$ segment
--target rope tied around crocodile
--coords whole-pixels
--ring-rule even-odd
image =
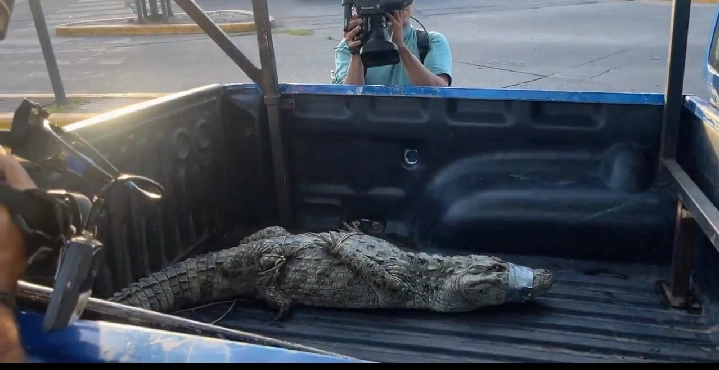
[[[351,237],[366,235],[357,228],[344,223],[346,231],[342,230],[336,231],[341,236],[336,240],[332,231],[328,232],[325,235],[314,233],[309,234],[320,240],[318,244],[327,250],[331,256],[343,261],[357,274],[368,281],[374,287],[388,292],[395,296],[404,296],[408,299],[423,301],[427,306],[430,302],[430,298],[419,289],[413,285],[413,281],[409,275],[396,274],[361,251],[357,250],[351,245],[342,245],[347,243]]]

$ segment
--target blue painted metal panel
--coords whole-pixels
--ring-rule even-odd
[[[458,88],[411,87],[371,86],[282,84],[279,91],[283,94],[318,94],[341,95],[370,95],[418,97],[431,97],[463,99],[508,100],[591,103],[606,104],[634,104],[663,105],[664,99],[662,94],[650,93],[575,92],[567,91],[492,89]]]
[[[701,121],[705,124],[719,131],[719,111],[714,106],[700,98],[695,96],[686,96],[685,99],[684,106],[691,112]]]
[[[61,331],[46,333],[41,332],[43,316],[35,313],[20,312],[17,317],[23,342],[31,362],[89,362],[93,363],[112,362],[143,363],[295,363],[342,363],[361,362],[356,360],[248,344],[137,327],[103,322],[81,321]]]

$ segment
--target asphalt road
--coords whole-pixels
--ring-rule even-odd
[[[670,18],[670,3],[645,1],[517,0],[449,0],[434,2],[418,0],[416,17],[429,30],[442,32],[450,41],[453,52],[455,86],[472,87],[651,92],[663,92]],[[66,90],[72,92],[171,92],[212,83],[249,82],[243,73],[204,35],[180,36],[53,39]],[[274,37],[280,80],[284,82],[327,83],[333,66],[333,48],[337,45],[341,32],[341,8],[338,0],[269,0],[270,11],[277,19],[279,26]],[[29,16],[21,0],[9,39],[0,46],[0,61],[4,64],[0,74],[0,92],[51,92],[50,85]],[[716,5],[695,4],[693,10],[689,42],[685,88],[688,93],[706,96],[702,70]],[[207,10],[250,8],[251,0],[204,0],[199,3]],[[259,66],[255,35],[232,36],[233,41]],[[54,5],[46,7],[46,15],[50,16],[78,0],[58,0]]]

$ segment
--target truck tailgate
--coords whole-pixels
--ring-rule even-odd
[[[556,270],[557,283],[549,295],[532,303],[494,308],[467,314],[445,314],[405,311],[356,311],[298,307],[289,319],[283,322],[273,322],[274,314],[262,305],[237,301],[235,307],[217,325],[249,331],[373,361],[384,362],[678,362],[717,361],[719,357],[716,345],[710,339],[704,316],[671,309],[655,290],[656,281],[665,277],[666,269],[652,266],[622,265],[517,256],[500,256],[514,262]],[[225,303],[179,314],[205,323],[215,321],[227,311],[231,304]]]

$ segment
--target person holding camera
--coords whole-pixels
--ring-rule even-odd
[[[10,363],[25,362],[25,353],[20,339],[18,326],[16,322],[15,301],[15,294],[18,280],[27,267],[27,255],[22,233],[13,221],[7,208],[0,205],[0,363]],[[34,183],[17,159],[0,147],[0,175],[9,186],[19,190],[24,190],[36,188]]]
[[[389,21],[388,28],[392,35],[392,40],[397,46],[400,57],[400,64],[369,68],[365,69],[362,63],[359,53],[351,51],[361,48],[361,42],[358,38],[363,21],[355,15],[350,23],[350,31],[344,33],[344,38],[335,49],[335,69],[333,77],[333,84],[361,85],[425,86],[448,87],[452,82],[451,72],[452,66],[452,58],[450,48],[447,40],[441,33],[420,31],[411,26],[410,22],[414,7],[413,0],[407,0],[402,11],[396,11],[386,16]]]

